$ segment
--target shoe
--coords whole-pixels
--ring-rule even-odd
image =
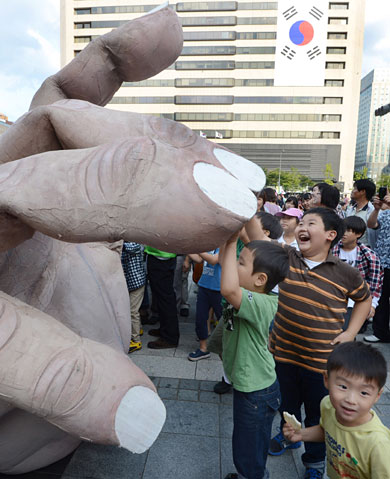
[[[156,337],[160,337],[160,328],[156,329],[150,329],[148,333],[150,335]]]
[[[366,336],[362,339],[366,342],[371,343],[375,343],[384,342],[379,338],[374,335],[368,335],[370,336]]]
[[[206,359],[210,358],[210,354],[208,351],[204,352],[202,351],[198,348],[197,350],[193,352],[188,355],[188,359],[191,361],[197,361],[202,359]]]
[[[278,456],[282,454],[288,449],[296,449],[300,447],[301,446],[301,442],[299,442],[293,443],[285,439],[283,433],[279,432],[275,437],[271,439],[268,454],[274,456]]]
[[[312,468],[306,468],[304,479],[321,479],[323,478],[323,474],[320,470]]]
[[[131,340],[129,348],[128,353],[129,354],[141,349],[142,347],[142,343],[140,342],[136,342],[132,340]]]
[[[159,322],[159,318],[156,316],[152,316],[149,318],[141,319],[141,324],[146,325],[154,325],[158,323]]]
[[[225,381],[223,377],[222,376],[222,381],[219,382],[214,385],[214,392],[218,394],[224,394],[230,392],[232,386]]]
[[[189,315],[189,309],[185,308],[184,308],[180,310],[180,316],[184,317],[188,317]]]
[[[163,349],[176,348],[177,346],[177,344],[173,344],[168,342],[162,338],[161,337],[155,341],[152,341],[147,344],[147,347],[151,349]]]
[[[144,331],[141,327],[140,331],[139,335],[140,334],[141,337],[144,333]]]

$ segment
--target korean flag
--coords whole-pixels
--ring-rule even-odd
[[[274,86],[324,86],[328,14],[328,0],[300,0],[295,3],[290,0],[279,0],[278,5],[277,38],[275,61],[275,69]]]

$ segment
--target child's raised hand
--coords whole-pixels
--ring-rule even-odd
[[[300,431],[296,431],[292,426],[287,423],[284,423],[283,428],[283,434],[286,439],[292,442],[297,442],[302,441],[302,433],[300,429]]]

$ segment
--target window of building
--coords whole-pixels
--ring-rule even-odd
[[[232,25],[237,25],[237,18],[234,16],[213,16],[215,17],[209,16],[211,17],[181,17],[182,26],[205,26],[205,25],[209,26]]]
[[[329,39],[334,40],[347,39],[347,32],[328,32],[327,37]]]
[[[328,24],[335,25],[347,25],[348,23],[348,18],[341,18],[329,17],[328,20]]]
[[[163,104],[168,103],[166,104],[174,103],[174,99],[172,96],[164,97],[131,97],[120,96],[111,98],[110,104]]]
[[[248,87],[253,86],[257,87],[264,86],[273,86],[274,84],[274,80],[272,79],[235,79],[235,86],[244,86]]]
[[[329,5],[329,9],[332,10],[340,9],[341,10],[348,10],[349,8],[349,4],[347,3],[342,3],[330,2]]]
[[[76,22],[78,23],[74,23],[75,30],[76,29],[92,28],[91,27],[91,22]]]
[[[182,56],[199,55],[234,55],[236,52],[236,46],[189,46],[187,47],[183,47],[181,54]]]
[[[207,95],[203,96],[199,95],[192,95],[194,96],[188,95],[179,95],[175,97],[175,104],[234,104],[234,97],[231,95]]]
[[[344,85],[344,80],[340,79],[336,80],[328,79],[330,80],[325,80],[325,82],[324,86],[339,87],[343,87]]]
[[[142,13],[147,12],[153,9],[157,5],[126,5],[122,6],[111,6],[95,7],[79,9],[75,9],[75,15],[86,14],[100,14],[123,13]]]
[[[275,47],[237,47],[237,49],[236,53],[239,54],[275,54]]]
[[[198,31],[194,32],[183,32],[183,41],[202,41],[223,40],[236,40],[236,32],[232,31]]]
[[[346,47],[327,47],[327,54],[346,54]]]
[[[238,97],[236,96],[234,100],[235,103],[274,104],[320,104],[324,104],[324,97],[310,97],[276,96],[272,96],[268,97],[264,96],[250,96]]]
[[[242,3],[238,3],[238,10],[277,10],[278,6],[277,2],[250,2],[248,3],[244,2]]]
[[[187,2],[183,3],[181,2],[176,4],[176,12],[190,12],[213,11],[233,11],[237,10],[237,1],[222,1],[220,2]]]
[[[74,43],[87,43],[91,41],[92,40],[91,36],[81,36],[79,37],[74,37]]]
[[[274,69],[274,62],[235,62],[235,68],[240,69]]]
[[[325,104],[342,104],[343,102],[343,101],[342,97],[324,97],[323,102]]]
[[[228,138],[226,139],[232,138],[232,130],[230,130],[218,129],[218,133],[225,139]],[[211,130],[202,130],[202,133],[208,138],[216,138],[217,133],[215,129]],[[200,134],[200,131],[198,130],[192,130],[194,131],[199,134]]]
[[[276,39],[276,32],[237,32],[237,39],[245,39],[249,40],[256,39]]]
[[[345,69],[345,62],[326,62],[326,69]]]
[[[203,112],[182,112],[173,114],[176,121],[204,121],[206,122],[211,121],[215,122],[216,121],[233,121],[233,113],[227,113],[209,112],[211,113]]]
[[[77,15],[89,14],[93,13],[91,11],[91,8],[83,8],[77,9],[78,8],[74,9],[74,13]]]
[[[175,79],[175,86],[180,88],[181,87],[233,87],[235,84],[235,80],[232,78],[198,78],[200,79],[192,78],[184,78],[180,79]]]
[[[162,79],[160,80],[145,80],[138,82],[124,82],[122,83],[122,87],[175,87],[174,80]]]
[[[277,17],[238,17],[237,20],[237,25],[276,25],[277,21]]]
[[[177,70],[230,70],[235,68],[235,61],[209,61],[177,61],[175,64],[176,71]]]
[[[340,122],[342,119],[342,115],[338,114],[323,114],[322,117],[322,121],[327,122],[334,122],[332,121]]]

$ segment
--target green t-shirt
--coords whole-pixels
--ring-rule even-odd
[[[251,392],[267,388],[276,381],[275,364],[272,354],[268,351],[268,341],[270,324],[276,313],[278,301],[278,296],[273,294],[262,294],[242,289],[242,299],[239,311],[235,311],[231,305],[224,311],[223,318],[224,323],[223,338],[223,364],[226,375],[236,390],[243,392]]]
[[[175,253],[170,253],[159,250],[150,246],[145,246],[145,248],[144,250],[147,254],[162,258],[167,258],[165,259],[173,258],[177,256]]]

